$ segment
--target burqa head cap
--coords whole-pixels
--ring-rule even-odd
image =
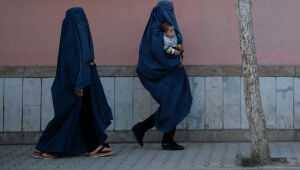
[[[71,8],[66,11],[66,15],[67,19],[69,17],[77,16],[81,16],[86,17],[85,13],[83,9],[84,8],[78,7],[73,7],[75,8]]]
[[[173,11],[174,10],[174,6],[172,2],[167,0],[162,0],[158,2],[157,5],[158,6],[160,6],[168,10]]]
[[[174,6],[172,2],[167,0],[162,0],[157,3],[156,7],[154,7],[152,12],[153,14],[154,19],[155,17],[155,22],[158,21],[163,22],[161,21],[166,21],[170,22],[174,25],[176,25],[175,27],[177,27],[176,17],[175,18],[174,10]]]

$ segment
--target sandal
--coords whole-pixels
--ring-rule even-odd
[[[110,144],[104,143],[100,146],[100,149],[96,152],[95,153],[93,152],[89,153],[89,156],[92,157],[100,157],[112,155],[114,152],[114,150],[108,145]]]
[[[108,151],[113,151],[113,150],[108,143],[103,143],[102,146],[104,146],[107,152]]]
[[[38,151],[34,151],[32,155],[33,157],[43,159],[55,159],[58,157],[56,155],[52,155],[47,153],[45,153]]]

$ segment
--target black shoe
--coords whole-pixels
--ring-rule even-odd
[[[133,129],[131,129],[136,139],[139,144],[139,145],[143,147],[143,138],[145,134],[145,132],[142,127],[141,124],[142,123],[137,123],[136,125],[131,128]]]
[[[162,149],[165,150],[184,150],[184,146],[180,145],[179,145],[174,141],[166,142],[162,141]]]

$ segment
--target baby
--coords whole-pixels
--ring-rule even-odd
[[[167,21],[163,21],[160,26],[160,29],[161,31],[164,35],[164,44],[163,48],[167,54],[169,54],[178,55],[183,53],[183,49],[181,44],[177,44],[177,39],[173,24]]]

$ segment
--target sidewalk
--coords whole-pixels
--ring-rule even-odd
[[[116,152],[113,156],[98,158],[90,158],[85,156],[81,156],[69,158],[62,158],[54,160],[42,160],[31,157],[31,154],[35,147],[31,145],[0,145],[0,170],[7,170],[11,169],[18,170],[50,169],[61,170],[81,170],[85,169],[92,170],[96,169],[101,170],[107,169],[112,170],[116,169],[129,170],[141,170],[146,169],[150,170],[163,169],[183,169],[225,169],[229,170],[236,169],[244,169],[235,166],[235,157],[238,152],[246,153],[250,153],[250,143],[182,143],[187,148],[183,151],[165,151],[161,150],[160,144],[152,144],[146,143],[142,150],[137,144],[126,144],[110,144]],[[291,169],[300,170],[300,143],[294,142],[282,142],[280,143],[271,143],[270,146],[272,157],[286,157],[289,163],[286,167],[278,166],[269,166],[261,168],[243,168],[246,169],[280,169],[284,170]]]

